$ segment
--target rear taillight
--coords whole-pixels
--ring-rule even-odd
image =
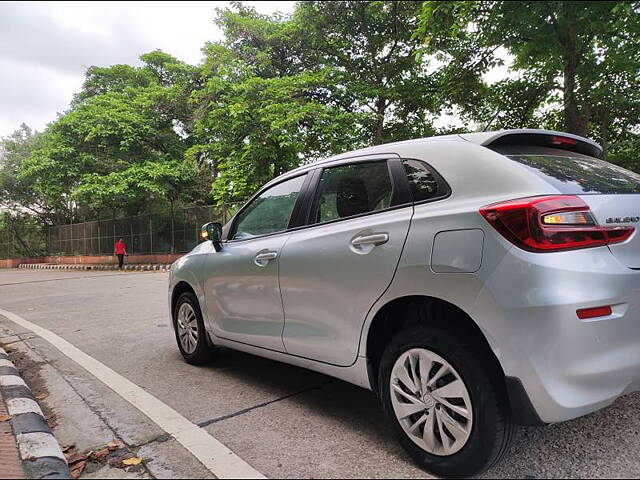
[[[587,204],[577,196],[554,196],[532,197],[497,203],[481,208],[480,212],[488,222],[506,238],[519,247],[532,252],[549,252],[603,246],[623,242],[631,236],[635,229],[631,227],[602,227],[597,224]]]

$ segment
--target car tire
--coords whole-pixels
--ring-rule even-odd
[[[378,378],[379,394],[385,415],[403,447],[420,467],[436,475],[446,477],[461,477],[474,476],[488,469],[497,462],[508,449],[513,439],[516,427],[512,420],[506,394],[500,384],[499,373],[492,370],[479,349],[462,342],[446,330],[421,326],[413,326],[399,332],[386,347],[381,359]],[[404,395],[412,390],[402,382],[412,384],[412,378],[406,379],[405,372],[415,372],[415,362],[425,366],[426,374],[418,369],[415,376],[421,384],[416,387],[410,399]],[[443,374],[429,387],[431,381],[437,378],[441,367],[447,368],[442,362],[448,363],[451,374]],[[423,406],[424,410],[403,418],[398,418]],[[418,422],[424,418],[424,427]],[[437,398],[448,404],[438,403]],[[454,399],[445,395],[459,396]],[[441,389],[442,385],[447,386],[447,390]],[[417,431],[411,429],[418,424]],[[428,426],[430,432],[424,433]]]
[[[201,365],[210,361],[212,356],[212,349],[208,342],[207,333],[205,329],[202,315],[198,300],[192,292],[185,292],[180,295],[175,305],[173,315],[173,323],[175,335],[179,350],[186,361],[191,364],[196,365]]]

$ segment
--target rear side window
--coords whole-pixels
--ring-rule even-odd
[[[496,150],[522,165],[564,194],[631,194],[640,193],[640,175],[605,161],[577,153],[553,149],[531,147],[527,148],[519,147],[506,147]]]
[[[385,209],[391,206],[393,191],[392,182],[386,160],[374,162],[359,163],[328,168],[323,170],[319,183],[312,217],[313,223],[326,222]]]
[[[417,160],[410,159],[402,161],[410,187],[414,202],[419,202],[443,197],[449,194],[449,189],[443,179],[438,175],[424,162]]]

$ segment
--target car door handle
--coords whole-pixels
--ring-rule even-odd
[[[359,247],[367,245],[372,245],[374,246],[383,244],[389,241],[389,237],[388,233],[377,233],[370,235],[358,236],[351,241],[351,245],[355,247]]]
[[[276,259],[278,255],[278,253],[274,251],[266,251],[268,252],[263,252],[256,255],[254,259],[254,263],[258,266],[263,267],[267,266],[270,261]]]

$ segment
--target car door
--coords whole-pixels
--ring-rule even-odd
[[[280,284],[285,316],[283,340],[287,353],[341,366],[349,366],[356,360],[361,329],[368,311],[391,283],[404,245],[413,211],[409,190],[400,160],[396,158],[370,161],[366,159],[324,168],[314,174],[314,193],[306,227],[292,232],[284,247],[280,260]]]
[[[288,228],[296,207],[306,177],[305,174],[286,180],[268,188],[252,199],[235,217],[221,250],[210,254],[206,263],[204,277],[205,300],[210,323],[216,336],[269,349],[280,351],[284,350],[281,336],[284,324],[284,317],[278,281],[279,256],[289,235]]]

